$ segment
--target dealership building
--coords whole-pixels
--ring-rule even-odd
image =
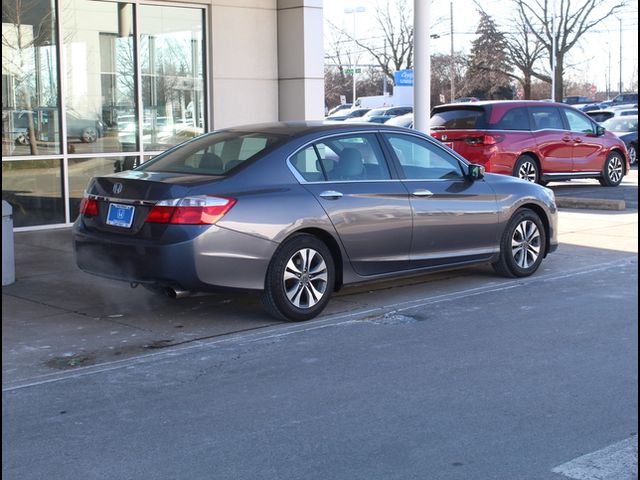
[[[247,123],[323,118],[324,114],[322,0],[280,0],[138,1],[126,2],[83,0],[2,0],[2,198],[12,205],[15,230],[47,229],[70,225],[74,220],[89,178],[132,168],[168,148],[204,132]]]

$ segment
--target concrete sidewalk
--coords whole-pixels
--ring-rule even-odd
[[[602,187],[597,180],[574,180],[566,182],[553,182],[548,185],[555,193],[559,208],[570,208],[604,210],[638,210],[638,166],[634,164],[629,174],[624,177],[620,186],[611,188]]]

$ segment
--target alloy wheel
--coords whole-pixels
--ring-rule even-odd
[[[606,167],[606,173],[611,182],[615,184],[619,183],[621,181],[623,174],[623,167],[621,158],[617,155],[611,157]]]
[[[537,167],[532,161],[528,161],[523,162],[518,170],[518,178],[534,183],[536,182],[537,178]]]
[[[317,304],[323,297],[327,291],[328,279],[327,265],[321,254],[317,251],[311,248],[305,248],[297,251],[292,255],[288,261],[284,271],[283,280],[284,289],[287,297],[293,306],[301,309],[310,308]]]
[[[515,228],[511,242],[513,259],[520,268],[527,269],[531,267],[537,260],[541,251],[541,234],[536,224],[530,220],[524,220]]]

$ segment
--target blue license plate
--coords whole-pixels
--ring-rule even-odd
[[[106,222],[108,225],[126,228],[130,228],[132,224],[134,216],[135,208],[134,206],[114,203],[110,203]]]

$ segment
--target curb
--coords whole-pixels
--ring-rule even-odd
[[[612,210],[621,211],[626,209],[626,204],[624,200],[600,199],[592,198],[568,197],[556,196],[556,203],[557,207],[562,208],[587,209],[604,210]]]

